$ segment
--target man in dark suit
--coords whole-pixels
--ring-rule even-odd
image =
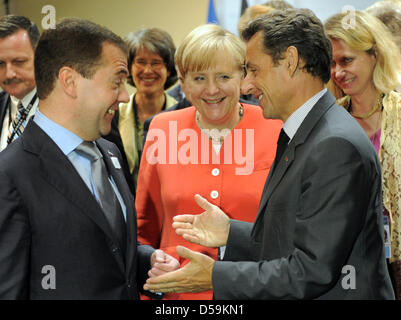
[[[386,266],[383,241],[383,234],[380,166],[375,150],[359,124],[342,108],[337,105],[333,96],[323,86],[330,78],[331,46],[321,23],[308,9],[291,9],[279,11],[253,21],[241,35],[247,43],[247,82],[253,85],[252,93],[259,99],[265,118],[280,118],[284,122],[278,143],[277,155],[263,192],[257,217],[254,224],[231,220],[218,208],[198,195],[194,199],[206,211],[200,215],[177,216],[173,225],[177,233],[192,242],[214,247],[227,245],[223,261],[216,262],[205,256],[182,247],[176,248],[179,254],[192,260],[184,268],[160,277],[148,279],[145,289],[161,291],[201,291],[213,288],[215,299],[393,299],[394,295]]]
[[[11,15],[7,15],[0,18],[0,86],[3,90],[0,94],[0,152],[4,149],[21,134],[28,121],[34,114],[38,104],[38,100],[36,94],[36,86],[34,76],[34,51],[39,38],[39,31],[36,25],[27,18],[22,16]],[[25,116],[22,122],[18,123],[20,111]]]
[[[137,299],[147,277],[178,268],[178,261],[159,250],[138,243],[136,233],[136,215],[133,198],[125,181],[120,164],[120,155],[116,146],[100,137],[110,131],[111,121],[120,102],[128,101],[128,94],[124,85],[127,75],[127,51],[123,40],[107,29],[88,21],[77,19],[66,19],[55,27],[44,32],[37,46],[35,57],[35,75],[40,102],[34,120],[30,121],[24,133],[0,155],[0,299]]]

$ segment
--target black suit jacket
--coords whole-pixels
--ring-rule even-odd
[[[27,126],[22,136],[0,154],[0,299],[137,299],[139,291],[147,277],[146,273],[150,267],[150,257],[153,251],[152,247],[140,245],[137,241],[136,230],[136,215],[133,198],[126,183],[122,170],[116,169],[110,160],[112,155],[119,157],[119,153],[115,145],[103,139],[96,140],[97,144],[104,157],[105,163],[119,190],[127,208],[127,252],[121,252],[118,241],[112,233],[101,208],[71,163],[58,147],[32,120]],[[56,289],[47,290],[43,288],[42,281],[46,274],[42,268],[48,265],[54,267],[56,274]]]
[[[224,261],[216,263],[212,274],[215,299],[393,299],[394,295],[387,270],[383,242],[383,226],[380,164],[374,148],[359,124],[341,107],[335,104],[335,98],[327,92],[311,110],[292,139],[273,173],[268,176],[255,224],[232,221]]]
[[[0,132],[1,132],[4,119],[7,114],[8,107],[9,103],[10,96],[6,91],[2,91],[1,93],[0,91]]]

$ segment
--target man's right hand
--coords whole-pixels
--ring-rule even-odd
[[[226,245],[229,233],[230,223],[229,217],[218,207],[210,203],[204,198],[197,194],[196,193],[195,198],[196,203],[203,209],[205,210],[202,214],[196,215],[179,215],[174,217],[173,227],[178,235],[182,236],[187,241],[209,247],[220,247]]]

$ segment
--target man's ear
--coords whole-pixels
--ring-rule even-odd
[[[64,66],[59,70],[58,77],[59,82],[61,87],[66,94],[75,99],[77,96],[77,81],[78,75],[76,71],[70,67]]]
[[[299,63],[299,56],[297,48],[293,46],[289,46],[286,50],[285,54],[286,58],[285,57],[286,61],[285,62],[291,77],[296,73],[294,72],[298,69]]]

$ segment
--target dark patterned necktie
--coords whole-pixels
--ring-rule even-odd
[[[286,133],[285,132],[282,128],[277,142],[277,147],[276,154],[273,167],[272,170],[274,172],[284,152],[288,145],[289,140],[290,140]]]
[[[17,108],[18,109],[16,114],[12,122],[12,124],[9,131],[7,142],[9,144],[20,136],[24,130],[24,123],[26,119],[27,115],[27,111],[24,107],[21,101],[20,101]]]

